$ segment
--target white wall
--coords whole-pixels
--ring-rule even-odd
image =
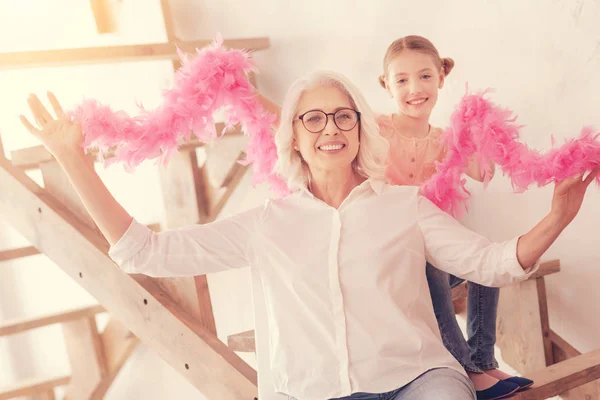
[[[452,57],[457,64],[441,94],[432,122],[444,127],[468,80],[471,88],[495,87],[494,100],[517,111],[520,122],[527,125],[522,131],[523,141],[540,150],[550,148],[550,133],[560,140],[576,135],[584,124],[600,125],[597,107],[600,89],[600,35],[598,2],[590,0],[571,1],[511,0],[500,2],[473,0],[446,2],[438,1],[278,0],[171,0],[181,39],[210,39],[219,31],[225,38],[269,36],[272,48],[255,56],[260,70],[259,87],[275,101],[281,101],[289,84],[301,74],[320,68],[335,70],[346,74],[360,87],[376,111],[391,112],[394,106],[377,83],[386,46],[395,38],[409,34],[421,34],[433,40],[443,56]],[[17,115],[25,111],[26,93],[53,89],[71,107],[85,94],[133,112],[136,98],[150,106],[159,102],[158,92],[170,83],[169,63],[152,63],[0,72],[0,129],[7,148],[14,149],[35,143],[19,126]],[[18,7],[35,6],[34,11],[11,15],[3,10],[8,2],[0,2],[0,51],[72,46],[160,41],[164,39],[157,0],[121,0],[121,34],[97,39],[85,3],[72,0],[22,1]],[[592,186],[580,215],[547,254],[562,259],[563,272],[547,279],[552,327],[583,352],[599,346],[600,321],[593,317],[600,312],[596,284],[599,280],[596,227],[600,222],[599,214],[595,209],[600,191]],[[92,300],[54,266],[39,257],[0,266],[0,320],[74,306]],[[465,224],[497,241],[525,232],[550,209],[551,188],[533,189],[522,195],[513,195],[507,180],[498,174],[486,192],[471,184],[474,196]],[[136,353],[106,398],[115,399],[144,398],[199,398],[198,392],[143,346]],[[45,371],[68,371],[68,364],[58,344],[60,331],[46,334],[32,334],[0,340],[0,372],[0,384]],[[252,328],[248,271],[238,271],[209,277],[220,337]],[[135,216],[146,222],[156,222],[162,216],[160,195],[152,166],[144,166],[133,176],[112,169],[103,173],[116,195]],[[248,179],[224,213],[260,204],[267,192],[249,189]],[[8,227],[0,229],[0,248],[16,246],[18,240]],[[142,196],[157,200],[140,209]],[[230,300],[231,293],[239,293],[237,302]],[[49,21],[44,15],[57,16]]]

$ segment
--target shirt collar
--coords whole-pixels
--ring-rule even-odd
[[[375,194],[380,195],[382,192],[385,185],[385,182],[381,180],[371,178],[359,185],[357,188],[363,187],[369,185]],[[307,187],[304,186],[298,189],[298,191],[300,194],[308,196],[314,198],[314,195],[309,191]]]
[[[385,182],[381,180],[373,179],[368,179],[369,182],[372,189],[377,195],[381,195],[382,192],[385,185]]]

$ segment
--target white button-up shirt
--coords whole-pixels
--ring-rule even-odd
[[[303,400],[319,400],[350,395],[355,392],[383,393],[401,387],[433,367],[446,367],[465,372],[443,345],[433,310],[425,273],[426,259],[439,268],[457,276],[488,286],[500,286],[524,279],[538,267],[525,272],[516,258],[517,238],[503,243],[494,243],[464,227],[419,194],[416,187],[391,186],[379,181],[367,180],[353,190],[337,210],[303,189],[283,199],[268,201],[265,205],[210,224],[193,226],[157,233],[134,221],[121,239],[110,250],[110,256],[127,272],[162,277],[199,275],[248,266],[257,270],[263,284],[269,329],[271,364],[276,391]]]

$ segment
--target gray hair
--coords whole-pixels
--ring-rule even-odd
[[[367,178],[384,179],[385,173],[385,162],[389,146],[387,140],[382,137],[373,112],[360,92],[344,75],[327,71],[317,71],[303,77],[294,82],[286,95],[282,106],[280,123],[275,135],[278,158],[274,169],[275,173],[287,181],[288,187],[293,191],[307,186],[311,180],[309,168],[297,152],[293,148],[293,120],[300,98],[305,91],[318,86],[332,86],[338,88],[348,95],[353,107],[361,113],[360,126],[360,143],[357,156],[352,165],[356,173]]]

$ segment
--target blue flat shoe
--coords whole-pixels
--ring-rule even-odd
[[[523,377],[518,377],[514,376],[516,377],[512,377],[505,379],[504,378],[504,382],[508,382],[516,384],[519,386],[519,391],[521,391],[533,385],[534,381],[531,380]]]
[[[518,384],[501,380],[494,385],[487,389],[479,391],[476,391],[477,400],[494,400],[503,399],[509,397],[518,391],[519,391],[520,387]]]

